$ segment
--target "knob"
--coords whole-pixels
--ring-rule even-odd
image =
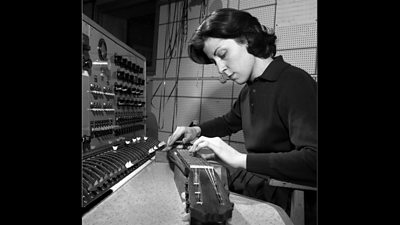
[[[89,59],[84,59],[83,62],[83,68],[88,68],[89,70],[92,66],[92,61],[89,57]]]

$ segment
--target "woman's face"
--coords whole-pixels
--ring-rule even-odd
[[[243,84],[251,77],[254,65],[255,60],[255,56],[248,53],[246,43],[242,44],[237,42],[233,39],[229,39],[213,38],[210,37],[205,41],[203,50],[208,57],[214,62],[218,68],[219,72],[227,75],[230,79],[239,84]]]

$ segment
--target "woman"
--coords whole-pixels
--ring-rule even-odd
[[[182,135],[184,143],[195,140],[190,150],[194,152],[206,147],[212,150],[217,158],[237,170],[229,176],[230,183],[229,190],[276,204],[289,212],[290,208],[290,189],[269,186],[266,177],[307,185],[316,186],[317,136],[317,86],[315,80],[306,72],[285,62],[281,56],[275,57],[276,51],[276,35],[270,30],[261,25],[257,19],[247,12],[228,8],[224,8],[214,12],[204,20],[195,32],[189,43],[188,49],[190,58],[195,62],[201,64],[209,64],[214,63],[222,76],[244,86],[241,91],[230,112],[222,116],[193,127],[178,127],[169,138],[167,145],[171,145]],[[242,153],[230,146],[220,138],[235,133],[243,129],[245,146],[248,153]],[[306,220],[312,223],[308,214],[310,210],[310,203],[306,192]],[[315,196],[311,196],[312,216],[315,220]]]

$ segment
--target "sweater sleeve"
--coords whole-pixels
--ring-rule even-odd
[[[287,152],[267,153],[249,153],[247,156],[247,170],[253,172],[263,174],[273,178],[306,185],[316,186],[317,172],[316,174],[317,166],[317,86],[315,81],[307,74],[303,71],[301,72],[295,71],[288,76],[282,78],[287,79],[285,84],[282,89],[281,95],[278,99],[278,112],[282,119],[283,125],[288,129],[290,140],[294,148]]]
[[[201,129],[201,134],[202,136],[211,137],[223,137],[229,135],[238,131],[242,129],[241,117],[240,110],[240,94],[239,97],[235,102],[232,108],[228,113],[224,115],[205,122],[199,125]]]

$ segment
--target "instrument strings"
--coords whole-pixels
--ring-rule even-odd
[[[199,177],[200,169],[203,169],[206,173],[212,185],[218,200],[220,204],[223,204],[223,202],[221,194],[218,188],[216,180],[213,166],[210,165],[205,159],[191,156],[189,152],[184,150],[178,150],[183,159],[187,162],[191,169],[193,169],[194,175],[194,184],[196,185],[200,185],[200,181]],[[200,187],[196,194],[200,195]],[[199,196],[197,197],[199,197],[198,201],[201,201]]]

